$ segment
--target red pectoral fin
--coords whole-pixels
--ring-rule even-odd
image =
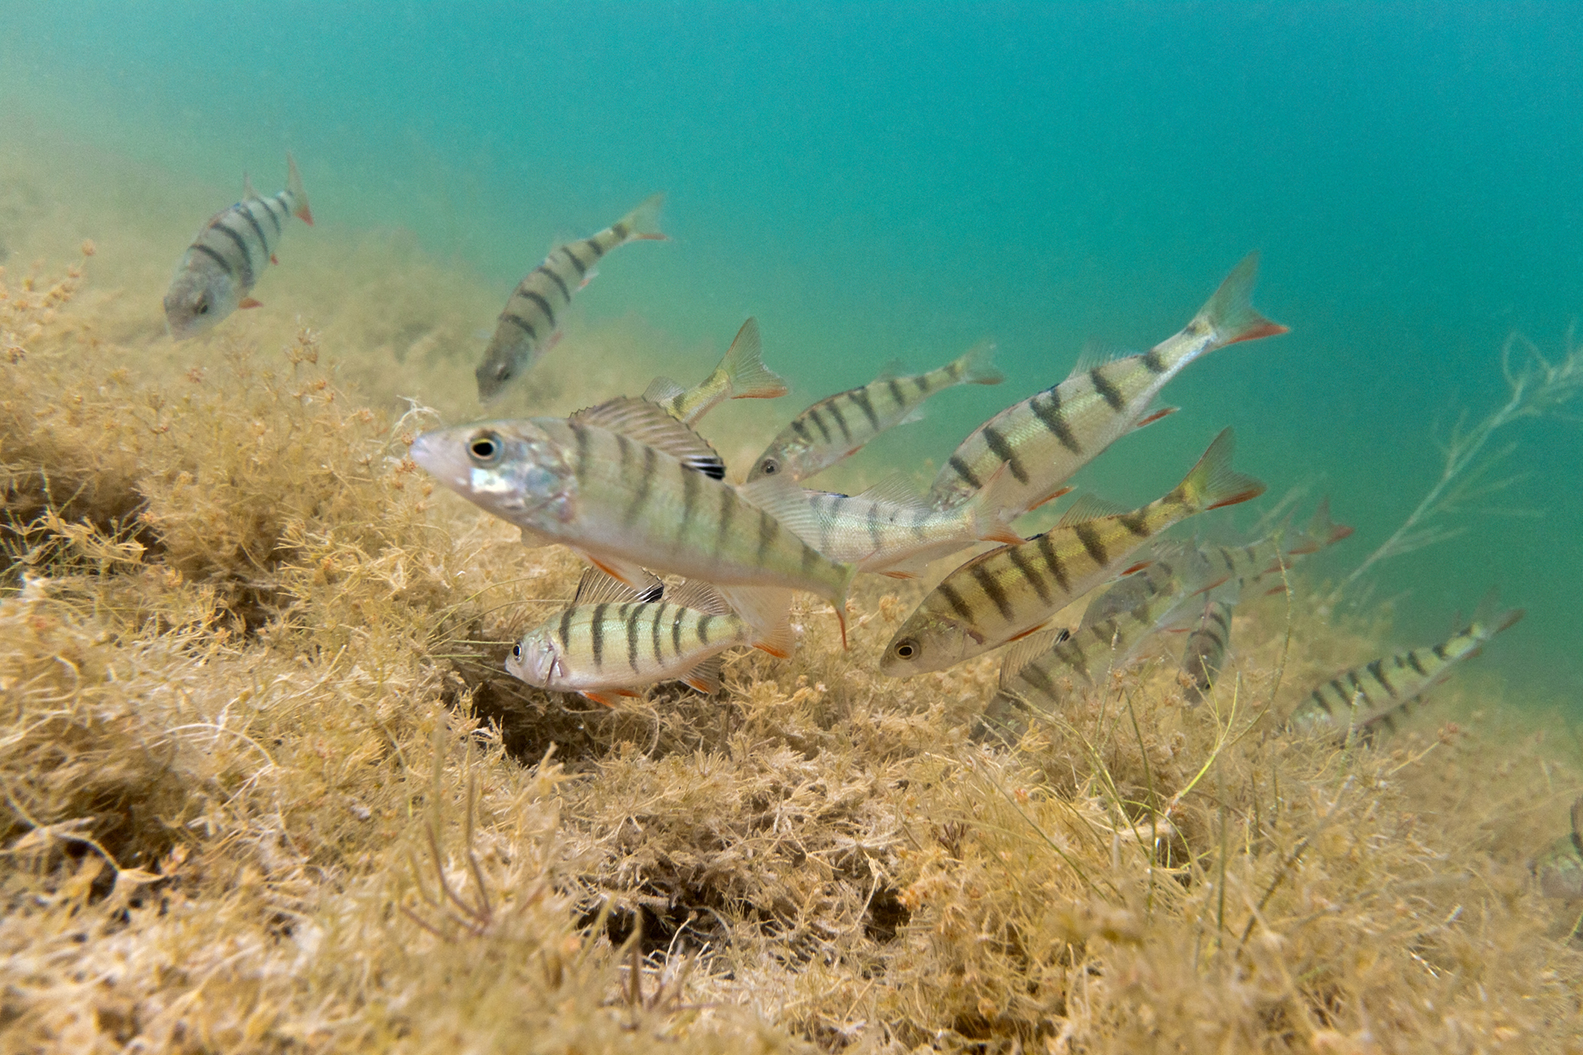
[[[238,308],[243,309],[248,309],[262,307],[262,302],[248,296],[238,303]]]
[[[580,694],[586,698],[609,708],[614,708],[617,704],[617,700],[611,695],[605,692],[585,691]]]

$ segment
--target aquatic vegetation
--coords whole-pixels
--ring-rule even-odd
[[[1465,410],[1441,446],[1444,462],[1440,476],[1401,525],[1339,584],[1338,592],[1357,584],[1377,563],[1458,537],[1468,529],[1465,524],[1445,525],[1445,519],[1462,512],[1498,513],[1503,511],[1478,504],[1509,488],[1520,476],[1494,477],[1498,465],[1516,450],[1515,442],[1487,451],[1497,432],[1518,421],[1546,417],[1579,420],[1578,415],[1569,412],[1583,391],[1583,346],[1569,330],[1561,358],[1551,363],[1529,339],[1517,333],[1510,335],[1501,349],[1501,368],[1508,389],[1506,401],[1469,427]],[[1513,365],[1519,355],[1522,364]]]
[[[1383,626],[1319,615],[1299,567],[1291,595],[1243,597],[1236,611],[1239,664],[1196,709],[1186,707],[1174,662],[1145,661],[1069,689],[1059,710],[1033,717],[1014,745],[974,743],[968,730],[996,689],[993,657],[901,682],[879,676],[875,661],[924,591],[912,582],[859,581],[849,614],[850,652],[822,601],[793,608],[803,636],[789,662],[749,653],[727,656],[718,697],[662,689],[612,710],[529,689],[502,668],[513,642],[571,596],[581,569],[560,549],[525,549],[511,527],[433,487],[407,456],[431,415],[364,398],[333,360],[383,346],[328,324],[266,344],[224,342],[201,371],[107,336],[77,274],[57,283],[0,276],[0,466],[4,467],[7,575],[0,582],[0,1020],[7,1046],[25,1050],[510,1051],[733,1051],[1562,1050],[1579,1035],[1583,952],[1567,939],[1577,913],[1539,888],[1529,862],[1560,834],[1583,779],[1571,747],[1507,707],[1476,670],[1445,686],[1433,723],[1416,716],[1380,745],[1344,747],[1282,728],[1285,692],[1376,654]]]

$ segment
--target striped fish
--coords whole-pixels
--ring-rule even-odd
[[[1382,728],[1394,731],[1396,717],[1421,696],[1447,679],[1460,663],[1479,654],[1488,641],[1523,618],[1523,609],[1496,612],[1496,594],[1493,590],[1485,598],[1473,620],[1444,643],[1408,651],[1340,673],[1314,689],[1292,714],[1291,723],[1298,728],[1325,728],[1343,734],[1344,738],[1370,739]]]
[[[888,429],[922,418],[924,401],[936,393],[963,384],[998,385],[1004,378],[991,364],[995,344],[986,340],[945,366],[921,375],[902,377],[885,374],[869,384],[831,396],[807,408],[775,437],[748,473],[748,482],[778,474],[801,481],[840,461]]]
[[[1579,797],[1571,808],[1571,830],[1569,834],[1558,839],[1531,865],[1541,892],[1546,897],[1574,899],[1583,898],[1583,797]]]
[[[506,662],[506,671],[530,685],[555,691],[576,692],[605,706],[614,706],[618,696],[637,696],[637,688],[676,679],[701,692],[711,693],[720,689],[719,654],[737,645],[753,645],[782,658],[790,651],[789,627],[767,639],[729,608],[719,594],[705,583],[688,581],[671,592],[652,587],[637,591],[591,567],[584,576],[572,604],[523,636]]]
[[[1211,598],[1205,604],[1200,619],[1188,638],[1181,661],[1181,669],[1188,681],[1183,695],[1190,706],[1200,703],[1212,688],[1225,659],[1229,646],[1234,605],[1229,601]]]
[[[1253,308],[1250,299],[1257,268],[1258,254],[1250,254],[1237,266],[1211,298],[1182,330],[1142,355],[1132,355],[1078,370],[1059,384],[1002,411],[968,436],[948,459],[931,485],[930,498],[938,508],[947,508],[968,498],[1004,463],[1020,485],[1008,512],[1015,517],[1050,500],[1071,475],[1129,430],[1141,427],[1171,412],[1168,408],[1147,412],[1160,389],[1193,360],[1230,344],[1288,332],[1286,327],[1268,321]]]
[[[845,632],[844,602],[856,567],[830,560],[803,541],[816,530],[813,515],[799,488],[781,479],[739,490],[723,481],[724,464],[703,440],[658,405],[622,397],[564,419],[551,417],[482,423],[432,431],[419,436],[410,450],[414,460],[447,486],[489,512],[521,527],[529,545],[564,543],[611,576],[636,587],[646,581],[645,569],[704,580],[720,587],[733,609],[763,631],[783,617],[789,590],[806,590],[833,602]],[[740,587],[760,587],[770,592],[750,595]]]
[[[1172,593],[1159,590],[1131,609],[1116,612],[1104,619],[1081,626],[1077,631],[1043,630],[1017,641],[1006,653],[1000,672],[999,691],[1033,706],[1059,704],[1064,698],[1066,684],[1097,685],[1108,671],[1122,668],[1156,629],[1176,602]]]
[[[1130,554],[1163,530],[1194,514],[1248,500],[1263,492],[1263,483],[1231,470],[1234,432],[1224,429],[1185,478],[1170,494],[1129,513],[1096,515],[1094,502],[1078,502],[1054,529],[1017,545],[1007,545],[980,555],[947,576],[897,631],[880,662],[881,672],[897,677],[946,668],[1036,631],[1052,615],[1094,587],[1128,569]]]
[[[249,295],[268,263],[275,262],[275,250],[289,218],[294,215],[312,226],[312,215],[296,162],[288,151],[288,187],[270,198],[260,197],[245,176],[243,200],[212,217],[200,231],[180,261],[163,301],[168,329],[173,339],[179,341],[202,333],[238,309],[261,306]]]
[[[643,395],[644,399],[662,406],[673,416],[688,426],[694,426],[707,412],[727,399],[760,398],[777,398],[789,391],[784,380],[766,367],[761,360],[760,336],[756,319],[750,317],[744,322],[732,344],[716,368],[699,384],[688,390],[667,377],[656,377]]]
[[[998,513],[1001,481],[1010,478],[1004,472],[971,500],[951,510],[935,510],[915,491],[905,477],[894,476],[855,496],[810,490],[804,492],[818,519],[818,534],[808,539],[820,552],[837,561],[855,564],[861,572],[877,573],[896,578],[914,578],[924,573],[928,564],[981,541],[1020,543],[1022,538],[1013,533]]]
[[[574,292],[594,276],[596,263],[614,248],[635,240],[663,240],[667,237],[658,230],[658,213],[665,195],[657,193],[644,201],[618,222],[587,239],[558,246],[517,284],[499,318],[496,329],[475,372],[480,402],[487,403],[494,399],[514,380],[526,373],[555,342],[560,324]]]

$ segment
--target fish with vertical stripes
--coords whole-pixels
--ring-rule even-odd
[[[999,479],[968,501],[950,510],[934,510],[903,476],[896,475],[855,496],[810,490],[804,492],[817,517],[817,535],[808,539],[821,552],[835,560],[855,564],[861,572],[882,574],[894,578],[914,578],[923,574],[930,563],[984,540],[1015,544],[1022,541],[998,514]]]
[[[924,599],[890,641],[879,667],[884,674],[903,676],[944,669],[1034,632],[1058,611],[1098,585],[1136,566],[1130,555],[1165,529],[1197,513],[1246,501],[1264,492],[1263,484],[1230,468],[1235,442],[1231,428],[1222,431],[1182,482],[1165,496],[1131,512],[1098,514],[1096,502],[1077,502],[1056,527],[1017,545],[1009,545],[981,554],[954,571]]]
[[[706,694],[720,689],[718,655],[735,646],[750,645],[784,658],[790,651],[789,627],[781,627],[767,637],[732,611],[718,592],[707,584],[691,581],[666,591],[660,583],[636,590],[592,567],[585,574],[571,605],[524,634],[505,663],[508,672],[529,685],[554,691],[575,692],[606,706],[614,706],[618,696],[636,696],[638,688],[677,679]]]
[[[312,226],[312,214],[295,160],[288,151],[288,187],[269,198],[259,196],[245,176],[243,199],[212,217],[200,231],[180,261],[163,302],[169,332],[174,340],[181,341],[208,330],[237,309],[261,306],[249,295],[268,264],[275,261],[275,249],[292,215]]]
[[[614,248],[638,240],[666,240],[657,225],[664,194],[652,195],[615,224],[586,239],[566,243],[553,249],[543,262],[521,280],[511,294],[475,374],[480,402],[488,403],[529,370],[554,343],[573,294],[593,277],[596,264]]]
[[[833,395],[807,408],[780,432],[755,462],[747,477],[749,482],[777,474],[800,481],[834,465],[892,427],[921,419],[924,401],[936,393],[964,384],[995,385],[1004,379],[991,363],[995,344],[985,340],[942,368],[914,376],[894,376],[888,372],[869,384]]]
[[[1189,635],[1182,655],[1181,670],[1186,682],[1183,696],[1190,707],[1201,702],[1212,688],[1226,657],[1230,644],[1234,603],[1227,600],[1210,597],[1205,603],[1198,622]]]
[[[734,610],[761,629],[785,613],[755,620],[737,588],[809,591],[832,602],[845,632],[844,604],[856,567],[829,559],[803,540],[815,532],[812,511],[796,485],[778,480],[739,489],[723,481],[724,465],[708,444],[656,403],[621,397],[566,418],[546,417],[481,423],[432,431],[419,436],[411,448],[412,459],[445,485],[491,513],[520,527],[528,545],[566,544],[608,574],[635,587],[647,580],[643,569],[707,581],[719,587]]]
[[[1149,351],[1077,369],[1068,379],[997,414],[965,439],[942,466],[930,488],[931,501],[941,509],[964,501],[984,484],[1001,464],[1008,465],[1019,486],[1007,511],[1015,517],[1058,496],[1066,479],[1124,434],[1171,413],[1169,408],[1149,409],[1160,390],[1192,361],[1229,344],[1286,333],[1288,328],[1265,319],[1250,303],[1259,258],[1252,252],[1232,271],[1216,292],[1184,328]]]
[[[1465,661],[1479,654],[1488,641],[1523,618],[1523,609],[1497,611],[1497,595],[1493,589],[1482,601],[1474,618],[1445,642],[1396,654],[1340,673],[1314,688],[1293,712],[1290,724],[1300,729],[1327,729],[1341,734],[1343,739],[1370,739],[1382,729],[1394,731],[1396,718],[1427,692],[1444,682]]]
[[[771,399],[780,397],[788,391],[785,381],[764,365],[761,358],[760,334],[756,320],[751,317],[744,322],[732,344],[716,368],[699,384],[689,389],[666,377],[656,377],[643,394],[644,399],[662,406],[675,417],[691,428],[712,408],[729,399]]]

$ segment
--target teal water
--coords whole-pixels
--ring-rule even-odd
[[[1294,331],[1281,339],[1234,347],[1190,368],[1165,394],[1183,412],[1117,445],[1081,479],[1119,501],[1146,500],[1173,483],[1222,424],[1238,426],[1242,466],[1267,480],[1274,496],[1300,484],[1331,493],[1336,516],[1359,531],[1320,566],[1343,575],[1399,523],[1439,471],[1434,436],[1464,407],[1476,418],[1503,397],[1497,350],[1514,329],[1555,355],[1583,307],[1583,18],[1566,3],[1098,4],[339,4],[78,3],[68,7],[0,1],[0,104],[11,114],[191,179],[231,187],[245,168],[272,191],[286,146],[300,158],[321,223],[411,229],[428,249],[510,287],[559,236],[596,230],[656,188],[670,192],[664,221],[675,240],[591,287],[578,308],[596,318],[635,312],[678,340],[722,347],[748,313],[761,319],[768,361],[797,385],[781,412],[869,378],[889,358],[933,367],[987,334],[998,338],[1007,384],[945,396],[924,424],[886,438],[862,457],[901,464],[945,457],[963,433],[998,408],[1063,378],[1087,342],[1141,349],[1174,332],[1248,249],[1264,251],[1258,306]],[[1406,644],[1432,642],[1494,582],[1529,618],[1492,647],[1487,661],[1544,698],[1583,699],[1583,633],[1572,613],[1583,578],[1583,424],[1551,420],[1514,425],[1511,469],[1530,473],[1494,502],[1535,516],[1463,516],[1464,536],[1381,566],[1375,595],[1396,598],[1397,636]],[[640,390],[648,377],[613,377],[611,393]],[[191,231],[172,231],[173,261]],[[198,202],[193,223],[221,203]]]

